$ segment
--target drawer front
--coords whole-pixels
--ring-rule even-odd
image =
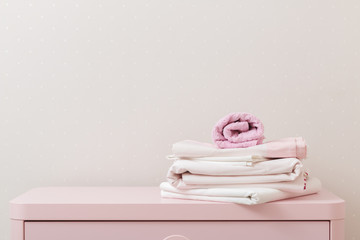
[[[240,240],[244,239],[249,240],[262,240],[266,239],[287,240],[329,240],[329,221],[178,221],[171,221],[167,222],[157,221],[146,222],[138,221],[127,222],[119,221],[109,222],[105,221],[97,222],[84,222],[78,221],[72,222],[68,221],[60,222],[25,222],[25,240],[119,240],[217,240]]]

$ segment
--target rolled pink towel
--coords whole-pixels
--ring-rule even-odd
[[[264,129],[263,125],[258,118],[253,115],[249,113],[239,112],[231,113],[219,120],[217,124],[213,127],[212,135],[214,143],[220,148],[245,148],[261,144],[264,138]]]

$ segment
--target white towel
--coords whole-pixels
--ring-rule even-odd
[[[169,170],[167,176],[168,182],[172,184],[174,187],[185,188],[189,185],[216,185],[257,183],[266,183],[286,181],[293,181],[300,175],[303,170],[303,166],[300,160],[293,158],[285,158],[283,159],[269,160],[255,163],[251,166],[244,165],[243,162],[218,162],[204,161],[182,160],[175,161]]]
[[[167,198],[177,198],[181,199],[202,200],[209,201],[226,202],[233,203],[250,205],[263,203],[273,201],[301,196],[315,193],[321,190],[321,182],[316,178],[308,178],[305,190],[297,192],[287,192],[272,188],[203,188],[183,190],[175,188],[171,184],[167,182],[163,182],[160,186],[161,190],[161,196]]]

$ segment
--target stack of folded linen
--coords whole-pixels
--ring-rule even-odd
[[[239,148],[224,148],[225,138],[220,141],[220,146],[188,140],[178,142],[173,145],[173,154],[167,157],[174,161],[167,174],[167,181],[160,185],[162,197],[229,202],[250,205],[315,193],[320,190],[321,184],[318,179],[309,177],[303,166],[302,161],[306,156],[306,144],[302,138],[289,138],[263,143],[261,134],[256,137],[261,141],[256,140],[251,143],[246,139],[245,147]],[[220,138],[213,137],[215,142]]]

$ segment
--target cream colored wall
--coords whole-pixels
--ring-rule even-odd
[[[346,239],[360,239],[360,188],[359,132],[360,48],[360,1],[269,1],[263,0],[239,1],[201,0],[197,1],[149,0],[121,1],[34,0],[30,1],[0,1],[0,240],[9,239],[7,201],[32,187],[66,185],[157,185],[163,180],[170,162],[164,159],[174,141],[185,139],[211,141],[210,132],[214,123],[225,114],[235,111],[246,111],[256,114],[264,123],[267,140],[296,135],[305,137],[309,146],[309,158],[306,162],[312,174],[320,178],[325,186],[347,201]]]

